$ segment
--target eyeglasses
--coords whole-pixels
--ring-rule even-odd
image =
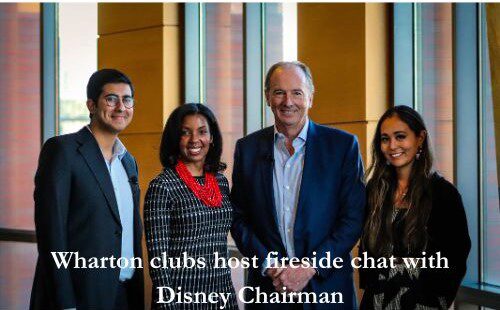
[[[106,102],[107,106],[114,108],[118,105],[120,101],[120,97],[116,95],[111,94],[104,97],[104,98]],[[130,109],[134,107],[134,98],[129,96],[125,96],[121,98],[121,100],[126,109]]]

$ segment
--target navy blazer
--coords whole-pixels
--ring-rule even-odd
[[[114,307],[116,293],[119,282],[120,268],[92,269],[57,268],[50,253],[52,251],[62,251],[79,252],[79,257],[121,257],[121,234],[122,230],[119,213],[112,182],[101,151],[91,132],[86,128],[82,128],[79,132],[51,138],[43,145],[35,178],[35,219],[38,250],[39,254],[31,297],[30,309],[58,309],[75,307],[79,309],[110,309]],[[137,166],[134,158],[128,152],[122,157],[122,162],[128,175],[134,202],[134,257],[142,257],[141,243],[142,229],[139,213],[140,190],[139,192]],[[136,292],[134,309],[144,308],[143,279],[142,269],[136,269],[130,285]]]
[[[331,257],[341,257],[344,263],[342,268],[318,268],[319,274],[311,279],[305,291],[318,293],[325,292],[342,292],[344,304],[305,304],[303,309],[352,309],[356,304],[350,261],[350,252],[361,234],[365,204],[365,187],[363,181],[363,166],[356,137],[343,131],[319,125],[310,121],[307,136],[304,164],[294,229],[294,241],[296,256],[300,258],[307,257],[320,259],[330,253]],[[233,186],[231,196],[234,207],[234,220],[231,231],[233,237],[242,254],[249,257],[258,256],[260,266],[270,251],[277,251],[279,257],[286,257],[286,252],[278,229],[273,194],[273,163],[274,127],[269,127],[240,139],[236,144],[233,175]],[[249,269],[248,286],[259,286],[262,291],[273,292],[274,288],[269,277],[262,276],[260,269]],[[247,304],[248,308],[259,308],[256,304]],[[274,305],[279,309],[284,309],[284,305]],[[264,309],[270,309],[273,305],[266,305]]]

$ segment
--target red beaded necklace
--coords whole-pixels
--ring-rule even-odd
[[[179,159],[175,168],[177,173],[186,185],[194,194],[198,198],[207,206],[212,208],[221,206],[222,198],[221,192],[214,174],[206,172],[205,175],[205,185],[203,186],[199,184],[191,174],[184,163]]]

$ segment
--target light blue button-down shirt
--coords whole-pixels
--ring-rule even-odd
[[[133,211],[134,205],[132,192],[127,173],[121,161],[126,152],[126,149],[122,142],[117,138],[113,146],[112,156],[110,161],[105,160],[111,179],[119,211],[119,214],[122,227],[121,253],[121,257],[126,258],[130,262],[134,255],[134,251],[133,246],[134,242]],[[124,281],[132,278],[134,272],[133,268],[128,267],[120,270],[119,280]]]
[[[305,151],[305,146],[309,124],[309,120],[308,119],[299,134],[292,142],[295,153],[291,156],[285,145],[285,136],[277,131],[275,126],[274,145],[274,157],[273,180],[274,199],[276,210],[278,225],[281,237],[287,251],[288,257],[295,257],[294,238],[294,227],[303,170]]]

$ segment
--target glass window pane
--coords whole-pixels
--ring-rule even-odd
[[[483,267],[484,283],[500,286],[500,222],[499,189],[498,184],[495,124],[494,116],[492,94],[490,68],[486,27],[485,17],[482,21],[482,36],[483,40],[482,51],[482,76],[483,122],[482,126],[483,134],[483,156],[482,160],[483,164],[482,178],[483,190],[483,234],[484,238],[482,246],[484,255],[483,259],[484,265]]]
[[[417,81],[416,90],[416,107],[422,114],[427,126],[432,143],[435,159],[434,167],[450,181],[454,181],[453,168],[454,163],[453,156],[453,149],[454,145],[453,138],[453,57],[452,42],[453,35],[452,22],[452,3],[440,3],[436,4],[426,3],[417,5],[417,60],[416,77]]]
[[[0,163],[0,206],[2,214],[0,218],[0,227],[34,230],[33,213],[33,200],[32,195],[34,188],[33,180],[41,142],[41,127],[40,50],[40,4],[18,3],[0,3],[0,99]]]
[[[205,11],[205,49],[204,53],[205,67],[205,103],[214,113],[219,123],[223,138],[223,147],[222,160],[228,165],[228,169],[224,173],[231,184],[234,148],[237,140],[243,136],[244,130],[244,74],[243,51],[243,3],[208,3],[204,5]],[[241,270],[231,270],[234,286],[237,291],[241,288],[243,281]],[[234,246],[234,241],[229,235],[228,243]]]
[[[30,295],[33,282],[37,256],[37,248],[35,243],[5,242],[0,242],[0,309],[29,309]]]
[[[225,174],[231,183],[233,153],[236,141],[243,136],[244,128],[243,71],[243,3],[206,3],[205,8],[206,15],[205,56],[206,87],[205,89],[207,106],[212,110],[217,118],[223,137],[223,149],[222,160],[228,164]]]
[[[297,60],[297,3],[269,3],[265,5],[265,50],[266,72],[274,64],[280,61],[293,61]],[[266,105],[265,126],[269,126],[274,124],[274,118],[271,109]]]
[[[280,61],[293,61],[297,60],[297,3],[269,3],[265,5],[265,36],[266,40],[265,44],[266,48],[265,54],[266,60],[266,69],[270,67],[273,64]]]
[[[86,106],[86,87],[88,79],[93,72],[97,70],[97,3],[61,3],[58,5],[59,35],[59,94],[60,98],[59,105],[59,134],[64,134],[77,131],[90,122]]]

